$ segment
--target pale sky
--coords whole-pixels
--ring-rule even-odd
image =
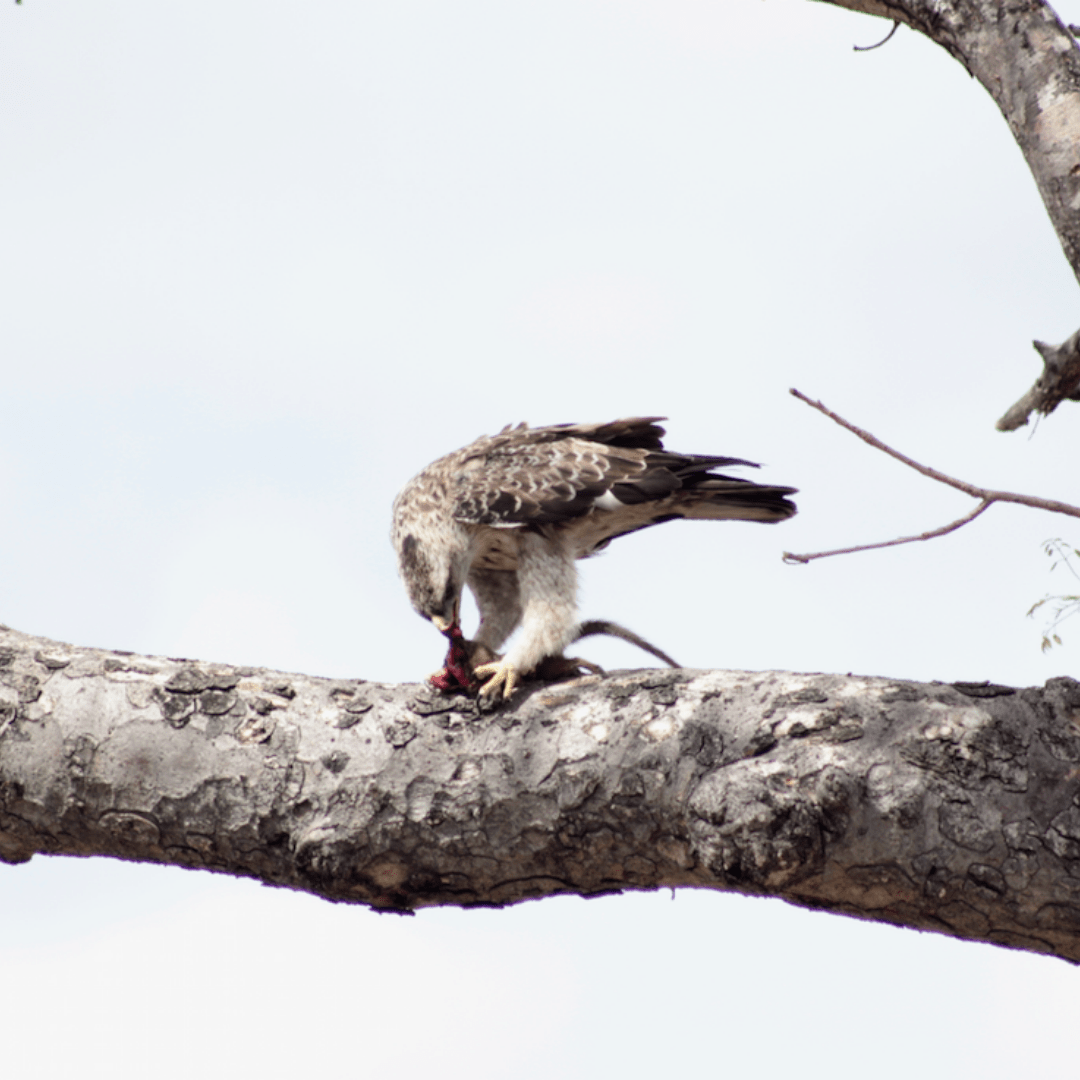
[[[1001,506],[943,540],[792,568],[779,556],[918,533],[960,516],[973,504],[867,448],[786,394],[794,385],[921,461],[973,482],[1077,502],[1078,406],[1008,436],[992,425],[1040,371],[1031,338],[1060,342],[1080,326],[1075,284],[1018,149],[990,98],[945,52],[903,27],[881,50],[853,52],[884,37],[888,23],[803,0],[593,0],[315,3],[25,0],[0,6],[0,490],[0,622],[79,644],[383,680],[418,681],[441,660],[443,640],[406,603],[387,538],[391,498],[429,460],[503,426],[666,414],[671,448],[762,461],[761,480],[800,487],[798,518],[777,527],[675,523],[627,538],[582,567],[582,614],[628,624],[689,666],[835,672],[1032,685],[1079,669],[1080,619],[1061,628],[1066,645],[1043,655],[1029,605],[1060,584],[1039,544],[1058,534],[1080,545],[1074,521]],[[1062,1075],[1074,1069],[1080,974],[1062,962],[707,892],[548,900],[501,912],[438,910],[402,920],[231,879],[162,868],[40,858],[0,870],[0,1028],[12,1077],[286,1075],[501,1077],[833,1076]],[[625,644],[592,640],[580,653],[611,667],[643,663]]]

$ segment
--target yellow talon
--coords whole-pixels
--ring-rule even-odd
[[[505,700],[510,698],[519,684],[520,674],[514,666],[504,660],[480,665],[474,668],[474,673],[477,677],[488,678],[478,693],[486,697],[493,697],[498,695],[499,689],[503,689],[502,697]]]

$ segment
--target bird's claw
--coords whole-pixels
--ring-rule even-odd
[[[445,633],[450,643],[443,668],[429,676],[427,682],[442,692],[454,693],[463,691],[470,693],[476,692],[480,684],[478,676],[482,667],[494,668],[499,666],[495,661],[502,659],[485,645],[465,638],[458,624],[454,622]]]
[[[478,677],[488,679],[480,688],[479,693],[482,697],[489,698],[497,697],[502,689],[502,697],[505,701],[510,698],[519,684],[521,676],[517,668],[505,660],[500,660],[495,662],[481,664],[473,669],[473,674]]]

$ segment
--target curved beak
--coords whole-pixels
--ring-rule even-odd
[[[431,621],[442,634],[446,635],[450,633],[457,623],[457,616],[455,611],[454,617],[448,620],[438,615],[431,615]]]

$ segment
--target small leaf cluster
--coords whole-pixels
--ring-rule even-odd
[[[1035,612],[1049,604],[1050,620],[1044,628],[1042,636],[1041,648],[1044,653],[1054,646],[1062,644],[1062,638],[1055,630],[1063,621],[1080,611],[1080,594],[1048,594],[1031,606],[1027,613],[1028,617],[1033,617]],[[1069,546],[1060,537],[1043,541],[1043,551],[1052,561],[1051,572],[1063,565],[1076,581],[1080,583],[1080,575],[1073,560],[1080,564],[1080,549]]]

